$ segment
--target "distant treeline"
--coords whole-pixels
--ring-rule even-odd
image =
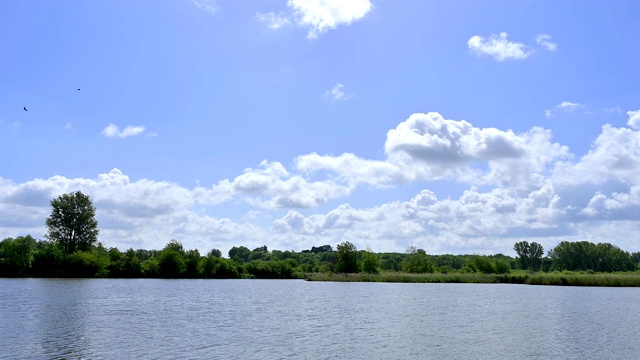
[[[514,248],[520,256],[514,258],[501,254],[487,256],[475,255],[429,255],[424,250],[411,247],[404,253],[377,253],[359,250],[349,242],[340,243],[335,250],[331,245],[325,245],[298,252],[292,251],[268,250],[266,245],[251,250],[245,246],[233,247],[228,253],[228,258],[222,257],[221,251],[214,249],[203,255],[197,250],[185,250],[179,241],[173,239],[161,250],[130,249],[123,252],[116,248],[106,248],[100,243],[67,255],[63,244],[51,241],[38,241],[29,235],[15,238],[6,238],[0,242],[0,277],[98,277],[121,278],[194,278],[217,279],[244,278],[277,279],[303,278],[305,273],[368,273],[393,272],[416,273],[468,273],[501,274],[517,269],[548,272],[558,270],[580,270],[598,272],[629,271],[637,270],[640,262],[640,252],[631,254],[607,243],[594,244],[589,242],[563,242],[550,251],[546,257],[542,257],[542,248],[539,244],[522,242],[514,244]]]

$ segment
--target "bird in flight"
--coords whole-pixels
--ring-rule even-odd
[[[78,88],[77,91],[80,91],[82,89]]]
[[[26,107],[23,107],[24,112],[25,111],[28,111]]]

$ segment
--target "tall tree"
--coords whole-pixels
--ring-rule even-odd
[[[338,260],[336,268],[336,271],[340,273],[355,273],[359,272],[357,250],[354,244],[347,241],[337,245],[338,255]]]
[[[84,194],[80,191],[64,194],[51,201],[52,213],[46,220],[46,226],[48,230],[46,237],[50,240],[62,245],[65,254],[68,255],[78,250],[86,251],[96,242],[99,233],[97,220],[95,218],[95,210],[90,197]]]
[[[523,269],[530,269],[536,271],[540,270],[542,263],[542,259],[544,254],[544,250],[543,246],[538,243],[534,242],[530,243],[530,244],[526,241],[522,241],[514,244],[514,249],[519,257],[520,267]]]

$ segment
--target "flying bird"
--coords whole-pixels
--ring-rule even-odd
[[[28,111],[26,107],[23,107],[24,112],[25,111]]]
[[[78,88],[77,91],[80,91],[82,89]]]

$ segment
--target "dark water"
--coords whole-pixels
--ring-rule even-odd
[[[640,359],[640,289],[630,288],[541,287],[521,285],[430,284],[329,283],[296,281],[223,280],[0,279],[0,359],[41,359],[64,358],[104,359],[493,359]]]

